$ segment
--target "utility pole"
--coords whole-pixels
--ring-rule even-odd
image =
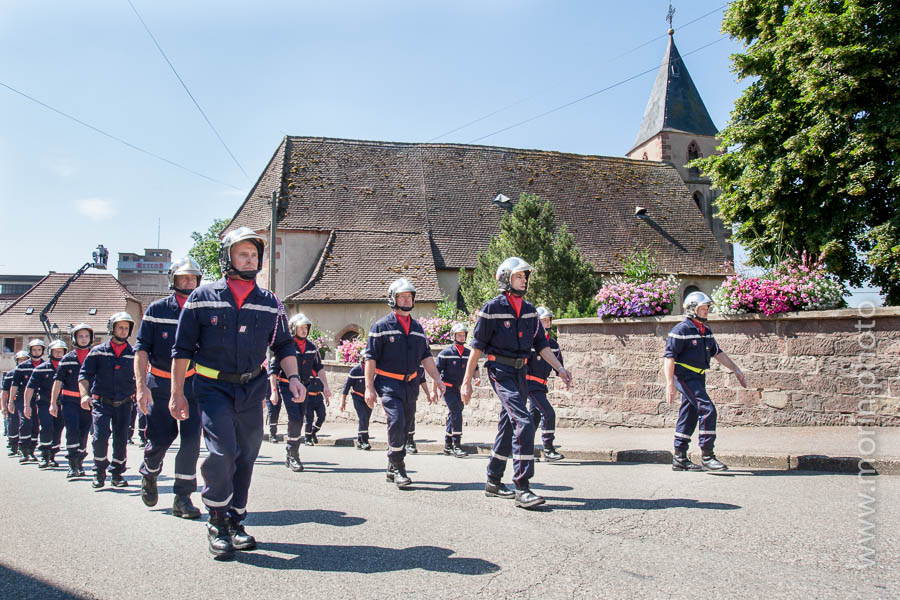
[[[268,260],[269,274],[269,289],[274,295],[275,291],[275,257],[276,235],[277,216],[278,206],[278,189],[272,191],[272,195],[269,203],[271,207],[270,233],[269,238],[269,256]]]

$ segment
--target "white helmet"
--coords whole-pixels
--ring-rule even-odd
[[[172,263],[168,271],[168,275],[169,289],[186,295],[192,290],[183,290],[175,287],[175,277],[181,275],[194,275],[196,278],[197,286],[199,286],[202,279],[202,270],[199,264],[193,259],[189,257],[185,257],[177,260]]]
[[[296,328],[302,325],[308,325],[311,330],[312,325],[312,321],[303,313],[298,313],[292,317],[289,321],[289,330],[292,335],[296,335]]]
[[[56,349],[62,349],[64,354],[66,353],[68,349],[66,343],[62,340],[54,340],[49,346],[49,352],[52,357],[52,351]]]
[[[79,347],[77,343],[76,336],[77,332],[84,330],[88,331],[90,335],[90,340],[88,346],[92,345],[94,338],[94,332],[93,327],[86,323],[82,322],[71,329],[71,337],[73,342],[73,346]]]
[[[527,290],[527,282],[533,269],[532,266],[519,257],[510,257],[503,261],[497,269],[495,276],[498,283],[498,290],[502,292],[510,292],[520,296],[524,295]],[[511,275],[523,271],[526,275],[526,288],[520,292],[512,290],[510,282]]]
[[[228,233],[222,240],[219,252],[219,263],[224,275],[239,275],[246,279],[254,279],[261,269],[263,260],[266,241],[264,237],[258,234],[248,227],[242,226]],[[256,245],[258,254],[258,258],[257,269],[250,271],[237,271],[232,264],[230,254],[232,246],[242,241],[250,241]]]
[[[396,297],[398,293],[411,292],[413,302],[408,310],[412,310],[415,303],[416,289],[414,285],[406,278],[400,278],[391,283],[388,293],[388,304],[392,309],[396,307]]]
[[[451,337],[454,337],[456,333],[463,332],[468,334],[469,330],[468,326],[464,323],[460,322],[452,326],[450,333],[451,333]]]
[[[42,356],[47,346],[44,340],[39,338],[35,338],[30,341],[27,346],[29,356],[31,356],[31,351],[32,347],[39,346],[41,349],[41,354],[38,356]]]
[[[683,307],[686,317],[700,319],[697,314],[697,308],[703,305],[707,305],[711,306],[713,303],[712,299],[704,293],[699,291],[691,292],[684,300]]]
[[[539,319],[542,320],[546,318],[552,319],[553,315],[551,311],[547,308],[543,306],[536,307],[536,311]]]
[[[131,336],[135,323],[133,317],[128,313],[123,311],[114,314],[108,319],[107,332],[109,335],[113,335],[115,324],[119,322],[125,322],[129,323],[129,328],[128,337]]]
[[[23,360],[27,360],[30,356],[28,352],[24,350],[19,350],[21,351],[16,352],[15,357],[16,362],[19,363],[18,362]]]

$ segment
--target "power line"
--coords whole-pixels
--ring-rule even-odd
[[[195,106],[226,151],[248,181],[251,181],[248,175],[210,120],[193,95],[161,47],[145,22],[131,0],[126,0],[143,26],[149,36]]]
[[[75,122],[93,131],[122,144],[130,148],[192,174],[212,182],[243,192],[244,190],[233,185],[195,171],[181,164],[154,153],[107,132],[58,109],[35,98],[1,81],[0,85],[14,93],[23,97],[57,114]]]
[[[620,86],[649,73],[659,70],[660,66],[658,65],[634,75],[601,89],[538,114],[518,122],[494,131],[485,135],[472,140],[468,143],[474,143],[533,121],[573,105]],[[730,37],[726,35],[714,41],[704,45],[696,49],[681,55],[683,57],[688,56],[722,41]]]
[[[445,132],[426,141],[432,142],[485,120],[501,112],[540,96],[545,92],[542,92],[517,101],[502,107],[480,117]],[[668,34],[663,34],[630,49],[612,58],[611,61],[617,60],[640,49],[667,37]],[[726,8],[728,4],[723,5],[688,22],[683,25],[679,26],[679,30],[686,28],[699,21]]]

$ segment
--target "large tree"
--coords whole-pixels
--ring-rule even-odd
[[[733,69],[740,80],[753,80],[735,105],[729,123],[720,134],[726,154],[696,161],[722,192],[717,201],[720,217],[735,229],[734,238],[747,247],[752,264],[767,266],[791,253],[825,254],[827,266],[842,278],[857,286],[869,281],[881,287],[892,303],[900,300],[900,279],[895,258],[900,227],[897,210],[900,164],[900,3],[870,0],[734,0],[725,14],[722,30],[746,44],[744,52],[732,55]]]
[[[518,256],[533,266],[534,270],[529,283],[528,299],[537,305],[546,305],[556,316],[574,316],[591,313],[591,303],[597,288],[592,266],[583,259],[573,238],[564,225],[557,225],[550,201],[543,201],[536,195],[523,193],[511,211],[501,218],[499,234],[492,237],[488,247],[477,255],[477,265],[473,272],[460,271],[460,288],[468,309],[475,310],[498,293],[495,272],[501,262],[511,256]]]
[[[222,277],[221,269],[218,261],[220,242],[219,236],[230,220],[226,219],[215,219],[212,224],[205,233],[191,232],[191,238],[195,241],[188,255],[199,263],[204,274],[204,278],[210,280],[216,280]]]

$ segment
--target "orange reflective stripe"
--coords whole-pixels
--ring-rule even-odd
[[[317,396],[321,394],[321,392],[307,392],[307,395],[310,396]]]
[[[404,381],[410,381],[416,377],[416,372],[408,375],[399,374],[386,371],[380,369],[376,369],[376,374],[380,375],[394,379]]]
[[[278,377],[279,382],[288,383],[290,382],[290,379],[281,377]]]
[[[362,392],[357,391],[355,390],[351,390],[352,393],[360,396],[364,396],[365,394]]]
[[[547,385],[547,379],[543,379],[529,374],[526,374],[526,379],[529,380],[537,382],[543,385]]]
[[[453,384],[445,382],[443,382],[446,387],[450,388],[454,387]]]
[[[62,389],[61,392],[62,395],[71,397],[80,398],[81,396],[79,392]]]

